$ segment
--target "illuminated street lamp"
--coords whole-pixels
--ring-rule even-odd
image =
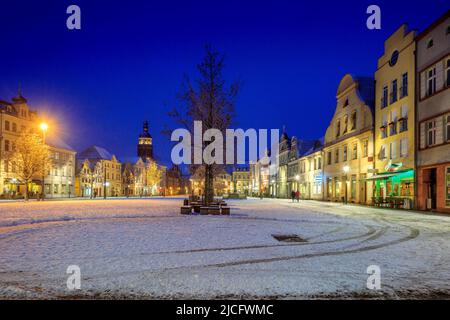
[[[48,129],[48,124],[44,122],[43,122],[41,123],[40,123],[39,127],[42,132],[43,136],[43,142],[45,146],[46,140],[46,133]],[[45,185],[45,160],[44,158],[43,168],[42,183],[42,188],[41,199],[43,202],[45,195],[45,189],[44,191]]]

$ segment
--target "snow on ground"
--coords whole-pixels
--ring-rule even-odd
[[[228,201],[232,209],[232,216],[183,216],[179,214],[182,198],[158,198],[156,199],[86,200],[0,203],[0,298],[186,298],[339,298],[367,297],[383,298],[450,297],[450,216],[445,216],[313,201],[302,201],[298,203],[277,199]],[[66,270],[69,265],[78,265],[82,271],[81,290],[69,291],[66,285],[67,277]],[[369,265],[378,265],[381,269],[381,290],[377,291],[366,289]],[[308,241],[297,243],[277,242],[271,234],[296,234]]]

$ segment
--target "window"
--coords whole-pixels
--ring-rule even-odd
[[[318,160],[318,168],[316,169],[320,170],[321,168],[321,157],[320,157],[316,160]]]
[[[358,155],[358,152],[357,143],[355,143],[353,144],[352,153],[352,158],[353,160],[357,159]]]
[[[352,114],[351,119],[351,130],[355,130],[356,128],[357,114],[355,110]]]
[[[339,161],[339,149],[336,149],[335,152],[335,163],[338,163]]]
[[[381,129],[381,138],[386,138],[387,136],[387,114],[383,114],[382,117],[382,125],[380,129]]]
[[[347,161],[347,156],[348,150],[347,151],[347,146],[346,144],[343,148],[343,161]]]
[[[357,190],[356,183],[356,175],[352,175],[351,178],[351,199],[355,200],[356,198],[356,188]]]
[[[392,81],[391,86],[390,102],[391,104],[397,101],[397,89],[398,91],[397,79],[396,79]]]
[[[336,124],[336,137],[339,137],[340,135],[340,120],[338,120]]]
[[[14,123],[12,125],[12,130],[13,132],[17,132],[17,125],[18,124]]]
[[[402,107],[401,105],[400,112],[401,116],[399,120],[400,127],[399,130],[401,132],[407,131],[408,129],[408,117],[407,115],[408,109],[407,105],[403,105]]]
[[[368,140],[364,140],[363,143],[363,157],[368,157]]]
[[[392,110],[391,113],[391,122],[389,124],[389,133],[391,136],[396,134],[397,132],[397,115],[396,110]]]
[[[343,130],[343,134],[347,133],[348,123],[348,117],[346,114],[344,117]]]
[[[380,149],[379,158],[381,160],[382,160],[386,159],[386,146],[384,145],[382,145]]]
[[[5,140],[5,151],[9,151],[10,149],[10,144],[9,140]]]
[[[408,73],[404,73],[402,76],[402,85],[400,89],[400,98],[406,97],[408,94]]]
[[[383,108],[387,107],[388,101],[387,102],[388,94],[388,87],[386,86],[383,87],[383,92],[381,100],[381,108]]]
[[[427,96],[429,96],[433,95],[436,91],[436,67],[433,67],[427,71],[426,86],[426,92]]]
[[[450,85],[450,59],[447,59],[446,62],[446,69],[445,73],[446,77],[446,82],[445,82],[447,87],[449,87]]]
[[[349,101],[348,98],[347,98],[344,103],[343,107],[345,107],[349,105]]]
[[[5,130],[8,131],[10,130],[10,122],[9,121],[5,121]]]
[[[446,118],[446,138],[447,142],[450,142],[450,115],[447,115]]]
[[[397,63],[399,55],[399,53],[396,49],[392,54],[390,59],[389,64],[391,67],[395,65]]]
[[[394,141],[390,143],[390,159],[396,159],[397,157],[396,141]]]
[[[426,126],[427,130],[427,146],[434,146],[432,145],[436,144],[436,121],[434,120],[427,122]]]
[[[431,48],[432,46],[433,48],[434,42],[432,38],[431,38],[430,38],[427,43],[427,49]]]
[[[406,157],[408,154],[408,139],[406,138],[400,140],[400,157]]]
[[[331,151],[327,153],[327,164],[330,165],[331,165],[332,161],[332,155]]]

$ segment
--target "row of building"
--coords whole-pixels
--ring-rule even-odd
[[[51,162],[51,166],[44,177],[40,176],[34,178],[29,185],[29,197],[36,197],[40,196],[44,187],[45,198],[75,197],[85,197],[89,198],[98,197],[164,195],[188,193],[188,180],[183,178],[179,169],[175,166],[169,169],[155,161],[153,154],[153,143],[147,122],[145,121],[142,132],[138,137],[137,156],[121,161],[113,154],[101,147],[94,145],[78,153],[68,145],[56,134],[50,130],[45,135],[45,142],[49,147]],[[36,111],[30,110],[27,100],[19,91],[18,96],[13,98],[11,102],[0,100],[0,198],[24,198],[25,187],[24,182],[20,180],[14,165],[10,160],[11,156],[15,149],[15,144],[22,132],[37,129],[42,121]]]
[[[292,191],[299,191],[302,198],[335,201],[345,201],[362,204],[381,204],[398,200],[402,207],[450,212],[450,16],[448,12],[419,34],[403,25],[384,42],[384,54],[379,58],[374,77],[359,77],[346,73],[337,87],[335,112],[323,138],[311,141],[289,136],[284,129],[280,142],[278,164],[263,165],[261,160],[250,165],[250,193],[276,197],[290,197]]]

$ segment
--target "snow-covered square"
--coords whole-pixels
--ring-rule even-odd
[[[229,201],[232,216],[187,216],[179,214],[182,198],[155,198],[149,199],[85,200],[0,203],[0,297],[41,299],[56,298],[116,298],[120,299],[149,298],[163,299],[265,298],[291,299],[328,298],[430,298],[450,296],[450,216],[430,215],[412,212],[315,201],[301,201],[297,203],[279,199],[256,199]],[[81,290],[69,290],[67,286],[67,268],[72,265],[80,266],[81,275]],[[381,290],[367,289],[367,268],[372,265],[379,266],[381,273]],[[295,242],[277,241],[272,235],[296,235],[305,241]]]

